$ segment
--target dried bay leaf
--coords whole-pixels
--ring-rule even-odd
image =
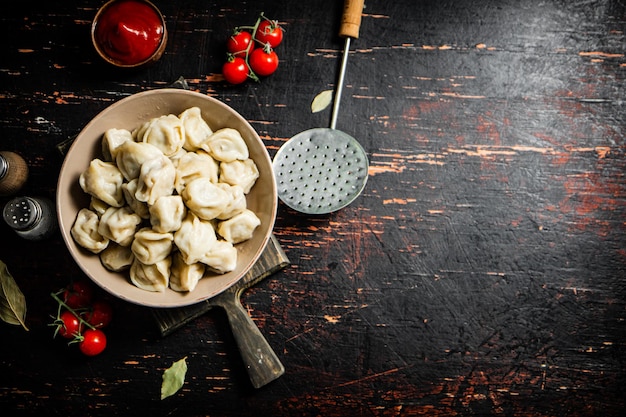
[[[313,100],[311,105],[311,109],[312,113],[320,112],[328,107],[332,101],[334,92],[331,90],[326,90],[319,93]]]
[[[183,386],[187,370],[187,365],[186,361],[187,357],[185,357],[173,363],[171,367],[165,370],[162,377],[161,396],[161,400],[162,400],[176,393]]]
[[[25,298],[4,262],[0,260],[0,318],[7,323],[15,325],[21,325],[26,331],[28,329],[25,324],[26,310],[26,303]]]

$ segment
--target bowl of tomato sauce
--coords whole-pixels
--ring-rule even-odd
[[[145,0],[110,0],[101,7],[97,12],[92,23],[91,34],[93,44],[98,54],[107,62],[117,67],[128,68],[134,68],[146,66],[157,61],[162,55],[165,49],[167,41],[167,32],[165,20],[159,9],[152,2]]]

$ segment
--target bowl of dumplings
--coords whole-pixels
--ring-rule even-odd
[[[105,109],[86,125],[69,148],[59,175],[56,202],[60,230],[68,250],[82,271],[103,289],[120,298],[136,304],[154,307],[180,307],[206,300],[228,289],[247,273],[262,254],[272,233],[277,209],[277,194],[270,156],[261,139],[251,125],[237,112],[217,99],[192,91],[169,88],[138,93],[122,99]]]

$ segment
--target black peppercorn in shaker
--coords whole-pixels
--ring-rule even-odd
[[[9,201],[5,206],[3,212],[4,221],[20,236],[29,240],[41,240],[46,238],[53,234],[58,228],[55,209],[53,203],[49,200],[45,198],[35,197],[16,197]]]
[[[8,151],[0,151],[0,196],[8,196],[16,193],[24,184],[27,180],[29,172],[28,166],[24,159],[19,154]]]

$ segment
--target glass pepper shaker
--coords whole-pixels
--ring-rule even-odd
[[[0,151],[0,196],[7,196],[15,194],[24,185],[28,178],[29,171],[28,166],[24,159],[19,154],[9,151]]]
[[[22,196],[14,198],[5,205],[3,212],[4,221],[20,236],[29,240],[42,240],[50,236],[57,230],[58,226],[56,218],[56,211],[52,202],[48,198]]]

